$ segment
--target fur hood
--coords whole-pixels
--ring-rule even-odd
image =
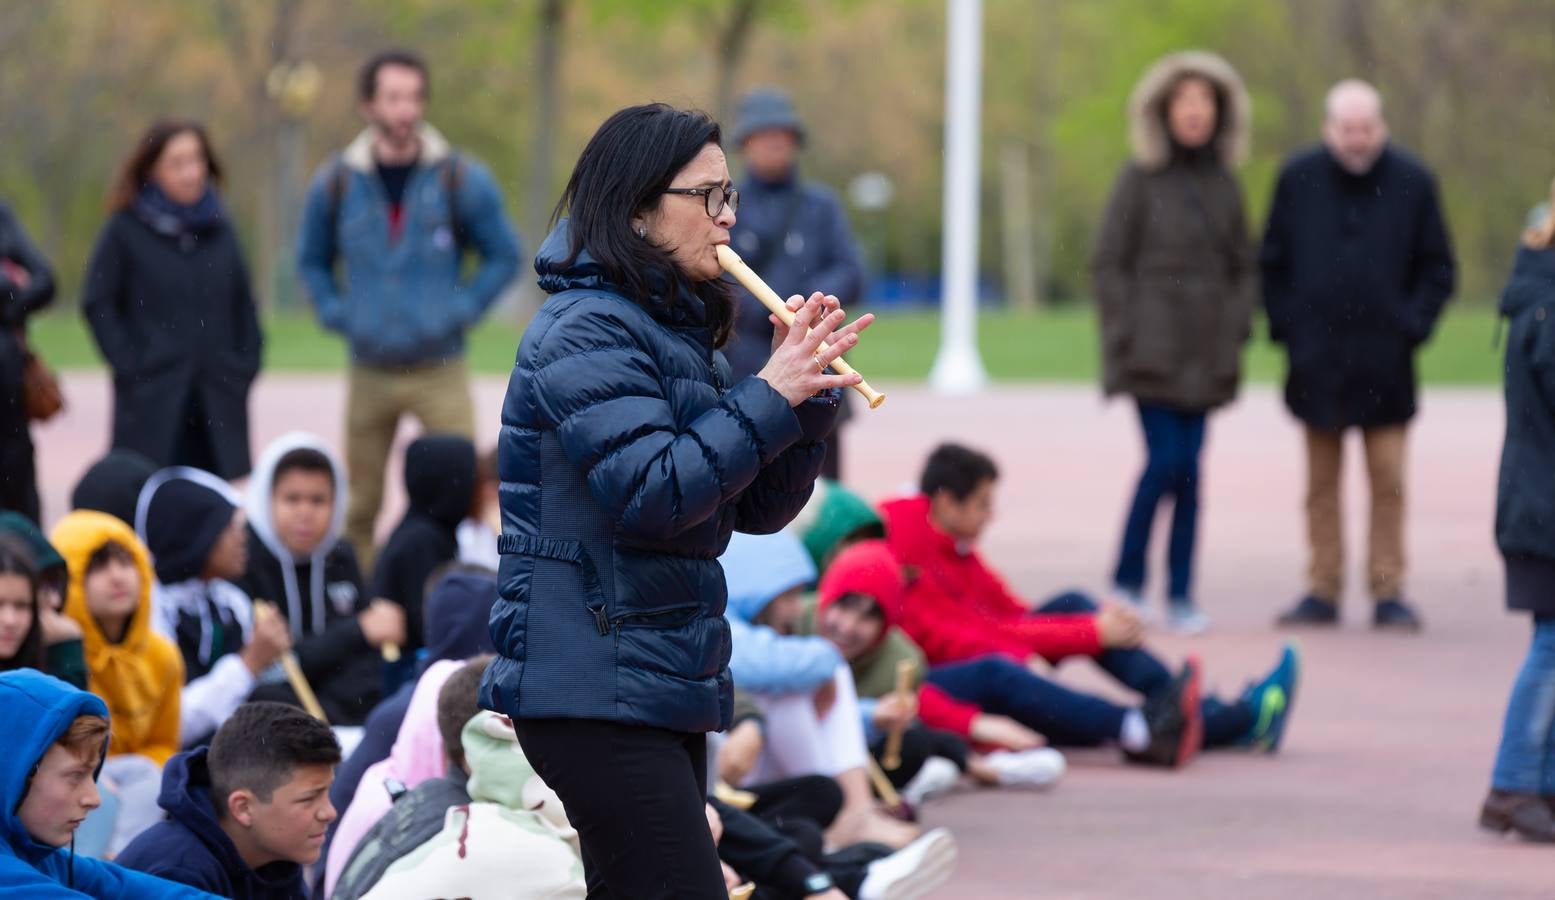
[[[1186,51],[1165,56],[1152,65],[1135,86],[1128,107],[1129,135],[1134,162],[1147,170],[1157,170],[1165,166],[1170,156],[1170,143],[1165,124],[1164,108],[1171,91],[1180,79],[1190,75],[1204,78],[1212,83],[1221,99],[1222,117],[1213,141],[1219,162],[1229,169],[1240,165],[1248,154],[1250,139],[1251,101],[1241,78],[1233,67],[1219,55],[1204,51]]]

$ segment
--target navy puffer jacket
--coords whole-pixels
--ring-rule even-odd
[[[687,732],[722,730],[731,720],[732,690],[724,574],[717,560],[734,530],[769,534],[787,525],[809,498],[838,409],[835,391],[794,408],[764,381],[751,377],[730,386],[727,363],[714,348],[702,301],[690,295],[638,304],[610,285],[587,252],[569,263],[565,220],[544,242],[535,263],[542,288],[552,295],[529,326],[520,344],[503,409],[498,463],[503,524],[499,591],[489,624],[499,655],[482,680],[482,705],[513,717],[602,719]]]

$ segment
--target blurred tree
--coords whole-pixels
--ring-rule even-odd
[[[116,163],[153,117],[177,115],[206,119],[231,172],[225,198],[253,252],[256,288],[273,297],[294,290],[289,253],[297,200],[309,174],[359,130],[353,79],[363,57],[385,44],[410,44],[430,60],[434,89],[428,117],[457,143],[491,164],[532,252],[577,151],[604,116],[624,105],[656,99],[726,112],[739,91],[760,83],[789,89],[809,129],[805,172],[838,188],[865,170],[886,173],[895,186],[892,207],[876,218],[887,271],[932,276],[939,264],[944,0],[679,0],[646,4],[629,0],[387,0],[137,0],[133,8],[103,0],[9,0],[0,27],[0,195],[14,205],[58,265],[67,297],[73,292],[102,218],[102,193]],[[1254,154],[1240,175],[1258,228],[1282,157],[1319,137],[1323,93],[1338,79],[1362,73],[1379,83],[1397,139],[1437,170],[1462,263],[1464,299],[1483,302],[1496,291],[1526,209],[1545,195],[1554,170],[1546,151],[1555,71],[1555,2],[1548,0],[1030,0],[987,4],[984,82],[984,268],[994,276],[1016,261],[1033,265],[1037,286],[1056,299],[1086,295],[1085,261],[1105,194],[1127,153],[1124,106],[1134,81],[1159,54],[1193,46],[1218,51],[1241,69],[1255,101]],[[1032,236],[1001,242],[1000,154],[1007,145],[1027,148]],[[297,105],[297,77],[311,69],[318,90],[312,109]]]

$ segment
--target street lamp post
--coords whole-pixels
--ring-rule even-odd
[[[982,0],[947,0],[947,30],[944,200],[942,255],[942,319],[940,347],[930,375],[930,385],[939,392],[961,394],[975,392],[988,382],[976,345],[977,283],[982,45]]]

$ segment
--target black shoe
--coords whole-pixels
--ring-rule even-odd
[[[1539,796],[1492,790],[1483,804],[1480,817],[1480,827],[1502,834],[1513,831],[1526,840],[1538,843],[1555,843],[1555,812]]]
[[[1407,605],[1397,598],[1378,600],[1374,608],[1373,623],[1374,629],[1407,632],[1420,632],[1423,626],[1419,616]]]
[[[1166,688],[1147,700],[1142,711],[1151,735],[1150,745],[1142,752],[1125,752],[1126,759],[1133,763],[1173,768],[1185,766],[1202,749],[1203,731],[1199,666],[1197,659],[1190,656],[1179,675]]]
[[[1336,603],[1323,600],[1313,595],[1307,595],[1295,607],[1278,617],[1277,624],[1282,627],[1335,626],[1339,624],[1339,611]]]

